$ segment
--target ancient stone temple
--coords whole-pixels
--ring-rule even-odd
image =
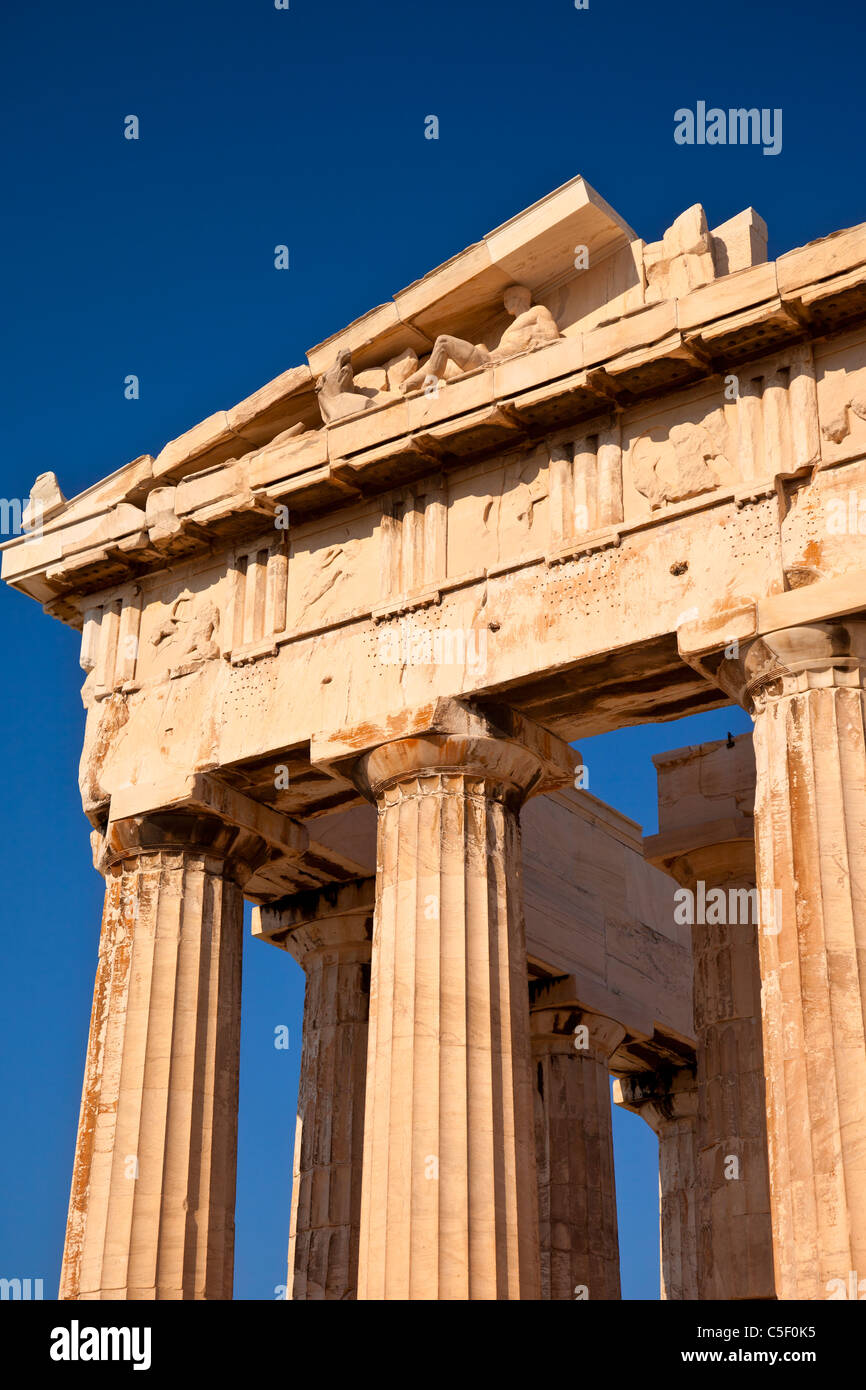
[[[106,893],[62,1276],[63,1299],[228,1299],[232,1291],[243,899],[255,904],[253,933],[301,962],[306,996],[289,1252],[293,1299],[618,1299],[620,1288],[610,1100],[636,1111],[658,1134],[662,1293],[667,1299],[819,1298],[866,1265],[866,725],[866,224],[766,261],[766,225],[750,208],[711,230],[697,205],[648,245],[578,177],[308,352],[306,362],[67,502],[52,473],[36,480],[23,534],[4,545],[3,578],[80,632],[87,724],[79,787]],[[588,735],[733,704],[752,715],[754,733],[658,756],[659,833],[644,841],[636,824],[596,799],[576,745]]]

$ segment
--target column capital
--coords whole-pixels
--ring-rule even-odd
[[[464,780],[477,778],[479,794],[516,806],[529,797],[573,785],[575,768],[581,764],[580,755],[557,737],[504,704],[479,706],[458,699],[438,699],[424,706],[406,710],[376,726],[367,724],[315,736],[311,741],[312,765],[341,778],[349,778],[369,799],[378,799],[413,778],[456,776]]]
[[[101,862],[109,864],[144,853],[169,852],[191,852],[215,858],[224,858],[229,852],[236,836],[236,828],[225,823],[218,818],[193,811],[168,809],[110,821],[102,837]]]
[[[722,655],[714,672],[714,679],[751,714],[759,713],[770,701],[816,689],[837,688],[863,688],[866,683],[866,621],[859,619],[835,619],[771,631],[740,644],[731,653]]]
[[[657,835],[643,837],[644,859],[691,890],[701,879],[714,887],[739,881],[754,884],[754,806],[756,777],[752,733],[721,740],[673,749],[652,758],[657,771],[659,828]]]
[[[698,1091],[695,1070],[691,1067],[679,1067],[655,1072],[634,1074],[615,1079],[613,1089],[614,1101],[618,1105],[642,1116],[656,1133],[667,1124],[681,1120],[696,1121],[698,1112]]]
[[[573,1054],[579,1058],[591,1057],[607,1066],[610,1058],[626,1035],[625,1027],[611,1018],[580,1008],[544,1006],[530,1010],[530,1024],[533,1052],[559,1052]],[[586,1029],[585,1035],[581,1035],[580,1029]],[[586,1046],[578,1046],[583,1041]]]
[[[371,798],[389,805],[408,796],[421,796],[435,792],[447,795],[453,782],[454,790],[499,801],[513,808],[519,807],[543,777],[542,762],[533,751],[518,743],[486,735],[434,734],[425,737],[404,739],[386,743],[360,759],[356,772],[356,782]]]
[[[179,774],[157,783],[143,783],[117,789],[112,793],[107,824],[93,839],[94,865],[103,874],[113,865],[143,854],[168,853],[197,854],[224,861],[223,873],[244,888],[250,883],[250,896],[277,897],[280,877],[267,872],[282,863],[289,867],[300,866],[309,845],[309,834],[302,824],[207,774],[199,772],[187,776]],[[266,873],[257,879],[257,871],[265,865]]]
[[[693,890],[697,882],[703,881],[715,887],[733,883],[754,886],[755,858],[753,823],[751,818],[741,817],[737,821],[721,824],[716,827],[699,826],[691,843],[687,833],[663,834],[644,838],[644,856],[647,861],[669,875],[681,886]],[[707,843],[702,842],[706,833]]]
[[[266,906],[254,908],[252,934],[285,948],[306,971],[315,960],[330,963],[353,960],[369,963],[372,950],[373,917],[375,902],[375,878],[369,878],[341,885],[332,884],[320,889],[293,895]]]
[[[94,864],[104,875],[131,859],[149,855],[194,856],[221,862],[223,875],[242,885],[267,860],[270,848],[266,839],[252,831],[231,824],[217,817],[194,810],[177,809],[161,811],[111,821],[94,845]]]

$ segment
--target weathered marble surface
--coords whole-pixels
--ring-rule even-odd
[[[519,801],[547,794],[551,843],[573,816],[591,820],[590,802],[561,800],[575,773],[565,744],[595,733],[742,701],[755,716],[757,884],[782,896],[782,931],[759,946],[776,1294],[814,1298],[865,1260],[862,1000],[855,963],[863,950],[861,622],[866,590],[861,502],[866,464],[866,223],[766,261],[766,228],[751,208],[710,230],[700,204],[684,211],[658,241],[645,244],[582,179],[575,179],[308,352],[306,362],[68,501],[47,473],[34,485],[31,534],[3,545],[3,578],[81,632],[86,728],[79,789],[98,844],[114,845],[131,884],[143,855],[166,852],[152,826],[218,827],[225,899],[265,904],[369,878],[361,813],[377,802],[381,824],[373,975],[387,991],[400,973],[384,942],[427,945],[412,866],[433,851],[444,877],[498,885],[494,897],[454,906],[441,939],[489,949],[503,979],[532,976],[548,1007],[582,1008],[624,1029],[608,1063],[626,1085],[637,1072],[659,1078],[642,1095],[685,1094],[698,1033],[705,1098],[727,1071],[711,1064],[712,953],[701,946],[697,1022],[689,1017],[683,939],[663,921],[656,871],[637,867],[632,832],[599,808],[583,910],[538,920],[527,952],[515,823]],[[455,1206],[440,1214],[405,1153],[406,1132],[423,1144],[437,1121],[423,1107],[404,1133],[373,1123],[361,1167],[377,1197],[360,1214],[362,1295],[431,1296],[433,1249],[450,1295],[534,1296],[540,1290],[527,996],[513,988],[505,1017],[481,988],[481,975],[445,952],[446,978],[478,1003],[464,1060],[471,1061],[441,1128],[456,1153],[462,1113],[486,1055],[502,1063],[486,1148],[449,1172],[448,1191],[488,1192],[495,1171],[510,1203],[469,1229]],[[132,1225],[109,1224],[113,1272],[90,1271],[91,1291],[121,1287],[199,1297],[225,1285],[226,1205],[204,1203],[200,1221],[220,1234],[217,1264],[194,1258],[179,1231],[180,1184],[149,1179]],[[368,1097],[415,1095],[415,1037],[378,1034],[367,1068]],[[93,1180],[78,1161],[69,1259],[76,1269],[86,1226],[116,1198],[113,1158]],[[149,999],[154,1038],[202,1006],[197,968],[185,964],[170,1004],[160,962]],[[432,807],[463,807],[462,831],[428,842],[388,800],[394,789],[417,811],[410,764]],[[198,1143],[172,1082],[141,1132],[141,1153],[156,1151],[164,1125]],[[663,1178],[663,1210],[689,1185],[685,1113]],[[221,913],[195,909],[181,953],[214,939]],[[425,1253],[408,1251],[395,1211],[416,1204]],[[234,1028],[234,1004],[217,989],[201,1026]],[[445,745],[450,790],[410,757]],[[535,896],[551,905],[555,872],[539,840]],[[688,1217],[674,1287],[692,1288]],[[406,750],[404,771],[365,781],[364,768],[386,764]],[[91,1038],[87,1086],[98,1085],[100,1023]],[[232,1170],[230,1119],[219,1130],[224,1174]],[[580,885],[562,874],[558,904],[577,902]],[[126,995],[119,985],[104,1023],[116,1029]],[[754,1038],[731,1073],[757,1071]],[[124,1066],[151,1066],[130,1035]],[[422,991],[419,1015],[435,1033],[431,1001]],[[754,1013],[742,1008],[737,1023],[754,1034]]]

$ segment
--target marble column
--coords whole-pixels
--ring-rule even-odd
[[[659,1144],[659,1179],[661,1294],[663,1300],[698,1300],[697,1245],[698,1226],[697,1205],[697,1129],[698,1097],[694,1070],[684,1067],[671,1072],[648,1073],[619,1079],[614,1084],[614,1100],[618,1104],[641,1115],[656,1133]]]
[[[613,1020],[578,1009],[541,1007],[530,1012],[535,1079],[536,1159],[538,1173],[541,1292],[543,1300],[615,1300],[621,1297],[609,1073],[609,1059],[625,1035],[625,1029]]]
[[[697,1045],[699,1194],[698,1281],[701,1300],[773,1299],[774,1282],[761,1021],[761,994],[756,925],[749,907],[738,914],[742,919],[721,926],[698,922],[693,925],[695,1029]],[[703,882],[707,891],[722,887],[730,904],[754,902],[754,846],[745,844],[738,854],[731,844],[693,852],[686,862],[678,861],[678,880],[695,890]]]
[[[864,1019],[864,976],[866,972],[866,731],[863,676],[866,669],[866,623],[852,620],[817,623],[773,632],[741,646],[736,659],[723,660],[716,676],[753,713],[757,782],[755,809],[758,888],[761,895],[760,953],[771,1200],[777,1297],[784,1299],[825,1299],[866,1275],[866,1023]]]
[[[106,879],[105,902],[59,1297],[72,1300],[230,1299],[232,1295],[243,906],[230,855],[237,833],[212,817],[179,812],[114,823],[100,860]]]
[[[694,1015],[698,1104],[698,1292],[702,1301],[774,1298],[774,1283],[761,1022],[761,986],[758,954],[753,827],[751,817],[742,815],[719,816],[729,763],[732,779],[743,775],[738,754],[748,746],[740,741],[730,752],[724,743],[681,752],[672,772],[685,824],[667,830],[664,805],[660,804],[660,835],[645,841],[645,854],[689,892],[694,968]],[[665,760],[657,760],[661,804],[665,780]],[[713,788],[716,805],[698,789],[701,783]],[[688,770],[695,774],[690,796],[684,783]],[[747,768],[747,796],[754,781],[752,767]],[[695,756],[690,769],[684,766],[689,751]]]
[[[357,1290],[367,1046],[374,893],[373,879],[296,896],[274,905],[289,929],[282,942],[306,972],[301,1069],[297,1116],[289,1248],[288,1297],[294,1300],[353,1300]]]
[[[378,806],[377,890],[371,984],[358,1297],[367,1300],[537,1299],[539,1295],[538,1223],[527,978],[522,901],[518,809],[529,788],[541,780],[540,759],[520,743],[485,735],[432,734],[388,742],[362,758],[357,776]]]

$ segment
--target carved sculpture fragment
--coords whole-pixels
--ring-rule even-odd
[[[850,399],[843,403],[837,414],[827,423],[822,426],[822,434],[829,442],[840,443],[847,437],[851,430],[849,411],[862,421],[866,421],[866,391],[855,395]]]
[[[701,422],[673,424],[665,440],[653,440],[654,430],[639,436],[633,448],[633,475],[635,487],[648,499],[652,510],[702,494],[717,487],[720,479],[713,465],[724,467],[724,418],[721,411],[714,411]]]
[[[211,600],[206,599],[198,605],[189,590],[184,590],[170,605],[169,614],[159,625],[150,640],[154,647],[161,649],[177,642],[172,654],[177,660],[188,661],[209,660],[219,655],[219,647],[215,637],[219,627],[219,610]]]
[[[37,477],[31,489],[28,503],[24,509],[22,517],[22,526],[25,530],[38,528],[42,523],[61,511],[66,504],[66,499],[59,486],[57,478],[53,471],[46,471]]]
[[[463,372],[545,345],[562,337],[552,313],[543,305],[532,305],[532,292],[524,286],[515,285],[506,290],[503,299],[505,309],[515,320],[505,331],[495,349],[488,349],[484,343],[473,344],[448,334],[437,336],[430,358],[416,371],[402,382],[402,389],[405,394],[424,386],[429,378],[443,379],[449,362],[454,364]]]
[[[318,379],[315,388],[323,421],[326,425],[369,408],[375,403],[367,396],[355,388],[350,349],[341,349],[333,366]]]
[[[703,206],[696,204],[679,215],[665,233],[661,241],[647,244],[644,249],[644,263],[647,279],[647,303],[684,295],[714,279],[715,273],[712,251],[712,240]]]

